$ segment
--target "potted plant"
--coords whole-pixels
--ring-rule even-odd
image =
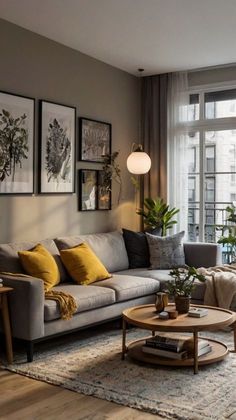
[[[228,213],[228,217],[226,219],[226,225],[218,226],[216,226],[216,230],[221,230],[222,234],[218,241],[217,241],[219,244],[226,245],[226,250],[227,248],[226,255],[227,259],[226,262],[228,263],[232,263],[236,261],[236,212],[236,208],[233,203],[232,206],[230,206],[226,207],[226,212]],[[230,224],[227,223],[229,222]]]
[[[182,268],[175,268],[170,271],[170,275],[174,280],[169,282],[167,285],[167,290],[169,294],[173,296],[175,301],[176,309],[179,313],[186,313],[189,311],[189,307],[190,303],[191,293],[194,287],[194,283],[196,279],[202,282],[206,281],[205,280],[205,276],[198,274],[196,268],[187,266]]]
[[[175,215],[179,212],[179,209],[174,208],[170,209],[168,205],[164,201],[163,199],[159,198],[154,199],[150,198],[144,198],[144,209],[140,208],[136,210],[136,213],[142,216],[144,221],[145,228],[147,228],[151,233],[158,234],[162,236],[166,236],[167,230],[171,228],[171,227],[178,222],[176,220],[172,220]]]

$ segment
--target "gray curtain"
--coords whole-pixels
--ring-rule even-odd
[[[157,196],[167,200],[167,96],[168,74],[163,74],[161,75],[151,76],[142,78],[142,90],[141,113],[141,130],[142,142],[144,147],[144,151],[149,154],[152,164],[150,172],[143,177],[143,187],[141,191],[141,203],[145,197],[157,198]]]

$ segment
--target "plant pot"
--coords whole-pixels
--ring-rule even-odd
[[[188,313],[190,305],[190,297],[182,296],[175,296],[175,303],[176,309],[178,312],[179,313]]]
[[[160,227],[152,229],[147,229],[145,230],[146,232],[151,234],[154,235],[158,236],[162,236],[162,228]]]

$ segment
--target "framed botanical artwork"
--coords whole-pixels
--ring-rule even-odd
[[[98,210],[111,210],[111,181],[109,180],[107,181],[104,171],[98,171],[98,184],[97,191],[98,199],[97,206]]]
[[[79,171],[79,210],[86,211],[96,210],[97,208],[97,170],[93,170],[83,169]]]
[[[0,194],[32,194],[34,191],[34,127],[35,99],[4,92],[0,92]]]
[[[54,103],[42,100],[40,103],[40,112],[41,116],[40,129],[40,134],[39,167],[40,171],[39,188],[39,193],[60,194],[71,193],[75,192],[75,132],[76,108],[64,105]]]
[[[82,161],[102,163],[104,162],[104,155],[111,154],[112,128],[111,124],[109,123],[93,120],[81,117],[79,120],[79,126],[80,148],[79,159]]]

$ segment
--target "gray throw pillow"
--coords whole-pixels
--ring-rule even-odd
[[[182,242],[185,232],[183,231],[171,236],[162,237],[156,236],[146,233],[146,235],[149,247],[150,259],[150,268],[155,269],[166,269],[178,267],[185,265],[185,257]]]

